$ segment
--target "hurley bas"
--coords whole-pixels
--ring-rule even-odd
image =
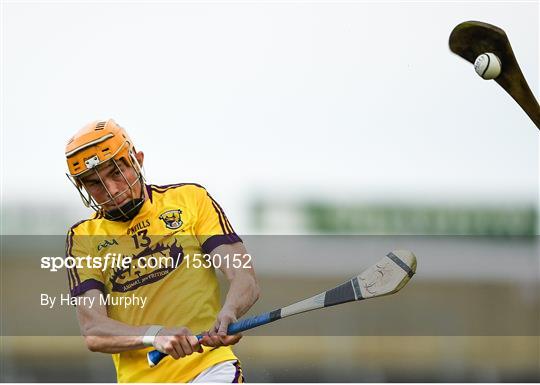
[[[85,297],[87,296],[74,297],[69,294],[61,294],[58,296],[51,296],[42,292],[41,294],[40,302],[41,306],[46,306],[51,309],[55,307],[56,305],[61,306],[71,305],[76,306],[85,306],[92,308],[95,304],[95,297]],[[146,297],[132,295],[130,296],[112,296],[110,293],[105,295],[99,296],[99,304],[106,306],[123,306],[125,309],[133,305],[144,309],[147,299]]]

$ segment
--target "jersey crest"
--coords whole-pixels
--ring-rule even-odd
[[[169,210],[162,213],[159,217],[164,223],[167,228],[170,229],[177,229],[181,227],[183,223],[181,219],[182,210],[178,209],[174,210]]]

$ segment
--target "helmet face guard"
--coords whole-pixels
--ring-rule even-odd
[[[113,120],[103,122],[95,122],[85,127],[70,140],[66,149],[66,156],[70,173],[66,174],[79,193],[84,205],[102,213],[108,220],[129,220],[136,216],[144,202],[144,177],[142,168],[135,156],[135,151],[132,143],[124,129],[117,125]],[[92,176],[96,176],[91,181],[93,187],[96,183],[102,193],[98,194],[106,197],[99,202],[90,192],[96,188],[89,187],[87,179]],[[107,186],[106,179],[111,177],[115,179],[115,183],[125,186],[122,190],[113,194]],[[131,198],[120,206],[116,198],[124,198],[127,196]],[[134,173],[134,177],[129,178],[126,174],[127,169]],[[137,195],[137,184],[140,190]],[[108,170],[105,174],[104,169]]]

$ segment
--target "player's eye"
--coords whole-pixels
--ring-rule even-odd
[[[99,181],[91,180],[86,182],[85,183],[85,184],[88,188],[95,189],[99,187],[100,185]]]

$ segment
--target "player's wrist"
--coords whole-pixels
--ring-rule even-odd
[[[146,331],[142,339],[142,342],[144,346],[149,347],[153,347],[156,338],[159,333],[164,327],[160,325],[151,325]]]

